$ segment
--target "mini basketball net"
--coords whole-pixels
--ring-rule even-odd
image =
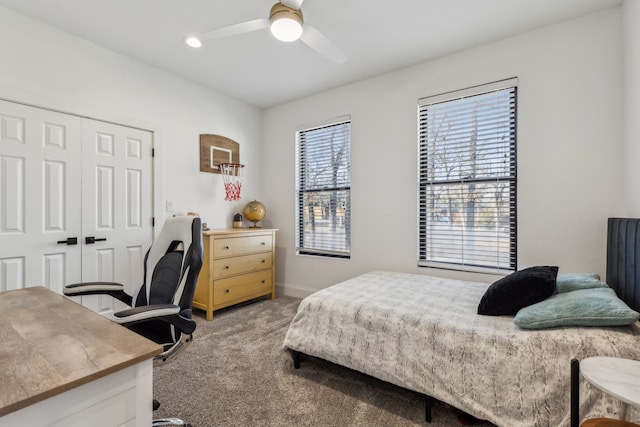
[[[235,201],[241,199],[242,176],[245,165],[237,163],[222,163],[218,165],[219,170],[223,176],[225,192],[225,201]]]

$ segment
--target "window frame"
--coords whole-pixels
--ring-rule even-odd
[[[315,124],[302,127],[295,132],[295,241],[296,255],[303,255],[344,259],[350,259],[351,253],[351,118],[349,114]],[[340,182],[336,179],[332,185],[322,185],[316,186],[310,185],[307,173],[314,169],[304,162],[308,155],[310,146],[313,153],[322,157],[321,148],[334,143],[317,142],[311,147],[306,136],[314,132],[322,132],[329,129],[337,129],[344,126],[343,137],[337,141],[343,144],[346,152],[340,160],[345,164],[343,169],[340,165],[336,167],[342,171]],[[314,221],[308,219],[309,215],[308,205],[305,201],[305,195],[317,194],[320,198],[327,195],[330,197],[328,209],[334,230],[327,233],[329,239],[323,239],[321,235],[315,240],[312,234],[306,231],[305,212],[307,216],[307,221]],[[338,226],[338,210],[342,211],[341,219],[342,227]],[[345,202],[339,204],[342,208],[338,208],[338,201]],[[330,196],[335,193],[335,198]],[[344,240],[339,240],[342,235]],[[321,208],[322,213],[326,210]],[[343,229],[344,233],[338,232]]]
[[[419,99],[417,110],[417,161],[417,263],[419,267],[426,267],[495,274],[507,274],[517,270],[517,138],[518,82],[517,78],[508,79]],[[508,150],[509,154],[508,161],[509,176],[491,177],[467,180],[463,178],[453,179],[429,179],[428,174],[429,162],[427,156],[428,123],[426,117],[428,107],[485,95],[506,90],[513,92],[509,98],[513,103],[512,111],[504,116],[510,125],[509,130]],[[495,249],[496,259],[489,265],[466,259],[465,248],[458,249],[456,261],[445,260],[443,255],[429,253],[430,242],[444,242],[446,238],[453,239],[455,233],[444,234],[438,239],[429,234],[435,227],[433,212],[429,213],[429,189],[436,186],[446,186],[462,188],[462,195],[466,184],[490,184],[499,182],[507,183],[509,199],[508,204],[508,262],[501,261],[501,250]],[[469,234],[476,235],[478,226],[474,225],[470,232],[462,231],[462,242]],[[495,244],[500,244],[499,230],[500,226],[496,220],[494,227],[496,231]],[[460,149],[463,145],[459,142],[449,142],[447,148]],[[453,214],[449,210],[448,215],[451,224]],[[481,256],[470,256],[475,261]],[[495,160],[491,165],[498,165]],[[488,195],[491,190],[485,190]],[[485,251],[485,255],[492,251]],[[457,199],[463,201],[464,197]],[[465,245],[460,243],[461,248]]]

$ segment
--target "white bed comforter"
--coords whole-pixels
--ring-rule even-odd
[[[477,305],[489,284],[458,281],[420,275],[379,271],[364,274],[315,293],[302,301],[285,337],[284,347],[327,360],[408,389],[429,395],[475,416],[505,427],[524,426],[570,426],[570,359],[599,355],[640,359],[640,328],[638,323],[628,327],[590,328],[558,328],[535,331],[520,330],[508,315],[497,317],[477,315]],[[581,417],[611,416],[640,421],[640,412],[581,383]]]

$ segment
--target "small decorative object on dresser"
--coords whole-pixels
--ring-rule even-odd
[[[261,228],[256,224],[260,221],[265,217],[266,213],[266,209],[264,205],[260,202],[256,200],[253,200],[246,205],[243,211],[245,218],[253,223],[252,228]]]
[[[242,228],[243,226],[243,219],[241,214],[237,213],[236,213],[233,218],[233,228]]]
[[[210,230],[203,233],[204,258],[202,268],[198,280],[193,303],[194,308],[205,310],[207,320],[213,320],[213,311],[255,298],[268,295],[272,300],[275,296],[275,229],[234,228],[232,229]]]

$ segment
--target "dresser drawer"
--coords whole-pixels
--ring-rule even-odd
[[[213,292],[214,306],[227,304],[236,300],[244,300],[268,294],[272,292],[272,269],[257,272],[214,281]]]
[[[214,259],[213,264],[213,274],[212,278],[215,280],[239,274],[248,273],[272,268],[273,264],[273,256],[272,252],[266,252],[262,253],[259,253],[228,258]]]
[[[213,243],[213,254],[214,258],[242,255],[256,252],[267,251],[272,251],[272,234],[256,236],[235,237],[215,239]]]

